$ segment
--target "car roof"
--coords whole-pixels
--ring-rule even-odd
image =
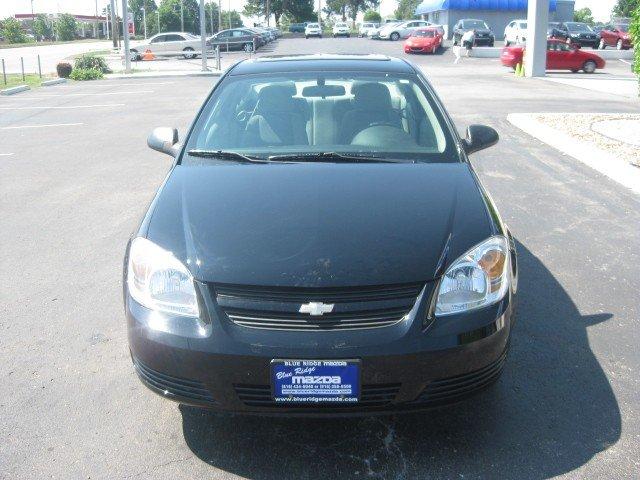
[[[409,73],[416,73],[412,66],[405,61],[397,58],[383,55],[366,55],[350,54],[346,55],[332,54],[317,54],[311,55],[265,56],[239,62],[229,73],[229,75],[243,75],[265,73],[301,72],[328,71],[355,71]]]

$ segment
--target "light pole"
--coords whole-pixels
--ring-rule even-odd
[[[122,21],[123,25],[124,49],[125,67],[125,73],[130,74],[131,72],[131,58],[129,44],[129,31],[128,26],[129,22],[128,5],[127,0],[122,0],[122,5],[123,17]]]
[[[160,14],[159,10],[156,11],[157,15],[157,21],[158,33],[160,33]]]
[[[222,14],[221,1],[223,0],[218,0],[218,4],[219,9],[218,16],[218,31],[221,31],[222,29]]]
[[[184,26],[184,5],[184,0],[181,0],[180,2],[180,6],[181,24],[181,31],[183,32],[185,31]]]
[[[321,0],[318,0],[318,23],[320,26],[320,28],[322,28],[321,23]]]
[[[97,0],[95,0],[95,16],[94,31],[94,35],[97,40],[98,38],[98,4]],[[32,4],[33,4],[33,0],[32,0]]]
[[[228,14],[229,28],[232,28],[231,19],[231,0],[228,0]]]
[[[270,4],[269,0],[266,0],[266,21],[268,27],[270,24]]]
[[[213,15],[213,8],[214,4],[213,0],[212,0],[210,4],[210,23],[211,33],[213,36],[214,32]]]
[[[201,48],[202,70],[204,72],[208,71],[207,64],[206,34],[206,28],[205,9],[204,0],[200,0],[199,3],[200,27]]]

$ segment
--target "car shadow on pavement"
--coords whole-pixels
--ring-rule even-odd
[[[252,479],[400,478],[494,478],[543,479],[572,471],[617,442],[621,433],[621,415],[616,399],[602,368],[589,346],[588,328],[609,319],[611,314],[581,314],[568,295],[542,262],[518,243],[520,271],[518,319],[513,331],[510,355],[501,379],[490,389],[473,398],[449,407],[415,414],[354,419],[320,419],[280,418],[222,415],[182,405],[183,433],[188,447],[202,460],[219,469]]]

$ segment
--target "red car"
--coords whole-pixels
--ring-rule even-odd
[[[441,34],[437,28],[421,28],[414,31],[407,39],[404,44],[404,53],[436,53],[442,44],[443,38]]]
[[[629,34],[629,24],[619,24],[615,25],[606,25],[600,33],[600,39],[599,48],[604,49],[608,46],[616,47],[619,50],[626,50],[632,48],[631,38]]]
[[[582,70],[586,73],[593,73],[597,69],[601,69],[605,67],[605,61],[599,56],[593,53],[584,51],[575,45],[571,45],[559,40],[547,40],[547,63],[546,68],[549,70],[568,70],[575,72]],[[512,46],[503,48],[501,55],[501,60],[502,64],[515,69],[517,64],[522,63],[524,55],[524,48],[521,46]]]

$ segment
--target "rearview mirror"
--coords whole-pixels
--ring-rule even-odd
[[[311,85],[303,88],[302,92],[302,96],[306,98],[316,97],[327,98],[325,97],[345,96],[345,90],[344,86],[338,85]]]
[[[178,133],[177,129],[168,127],[157,127],[152,132],[147,139],[147,143],[150,148],[155,150],[175,157],[179,153]]]
[[[467,130],[467,138],[462,140],[465,152],[469,154],[488,148],[496,144],[499,140],[499,136],[496,130],[491,127],[482,125],[470,125]]]

